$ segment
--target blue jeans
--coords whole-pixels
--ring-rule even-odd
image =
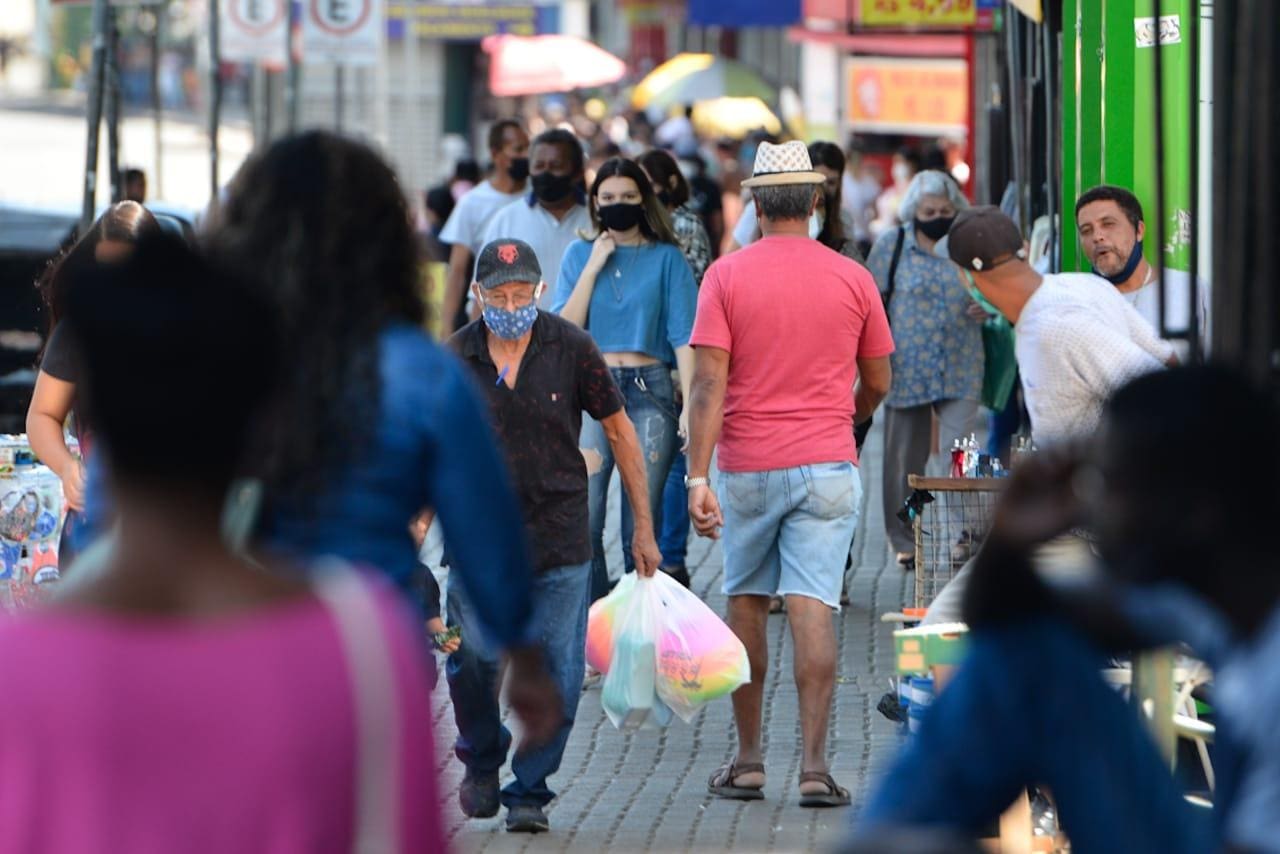
[[[724,566],[724,591],[726,595],[800,595],[819,600],[838,611],[845,567],[860,514],[862,490],[857,466],[847,461],[756,472],[720,472],[720,498],[724,520],[722,543]]]
[[[992,411],[988,417],[988,430],[987,453],[994,457],[999,457],[1007,467],[1009,463],[1013,436],[1017,433],[1021,425],[1022,404],[1019,396],[1020,378],[1018,378],[1003,411]]]
[[[1069,627],[1054,619],[1039,619],[973,633],[967,657],[947,687],[932,704],[920,728],[877,787],[857,825],[860,832],[887,826],[918,825],[944,826],[975,834],[1001,814],[1027,784],[1046,785],[1052,792],[1073,851],[1189,854],[1216,850],[1212,815],[1188,805],[1133,708],[1099,678],[1106,658]]]
[[[681,452],[676,452],[663,492],[662,523],[659,545],[665,566],[672,567],[684,566],[686,559],[690,526],[687,491],[684,482],[687,471],[687,456]]]
[[[561,694],[564,718],[554,738],[543,746],[514,754],[511,765],[516,779],[502,790],[503,805],[547,805],[556,795],[548,788],[547,779],[558,770],[576,715],[585,668],[585,644],[590,563],[554,568],[537,574],[533,584],[533,617],[530,627],[539,640],[551,676]],[[446,672],[458,733],[454,751],[472,776],[496,772],[504,765],[513,737],[501,722],[499,704],[500,655],[481,635],[474,609],[462,585],[448,584],[448,624],[462,627],[461,647],[447,659]]]
[[[645,465],[651,514],[656,532],[661,530],[663,491],[678,445],[678,420],[669,368],[663,363],[637,368],[611,368],[611,373],[625,400],[625,411],[635,427]],[[601,598],[609,591],[607,563],[603,545],[609,485],[615,462],[612,449],[600,424],[589,417],[583,423],[580,446],[599,455],[601,464],[589,477],[590,526],[593,549],[593,566],[591,580],[591,601]],[[634,562],[630,547],[634,532],[634,521],[629,500],[624,489],[621,496],[621,539],[625,571],[634,571]]]

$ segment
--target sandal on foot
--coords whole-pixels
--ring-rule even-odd
[[[755,787],[738,786],[734,784],[739,776],[755,773],[764,774],[765,770],[762,763],[744,763],[739,765],[731,761],[717,769],[708,782],[708,791],[717,797],[738,800],[756,800],[763,799],[763,785]]]
[[[811,783],[821,783],[826,787],[826,791],[807,794],[801,792],[799,806],[813,808],[847,806],[852,802],[849,791],[839,786],[828,772],[803,772],[800,776],[800,784]]]

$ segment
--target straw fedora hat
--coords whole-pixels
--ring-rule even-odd
[[[743,181],[742,185],[746,188],[803,184],[821,184],[826,180],[823,174],[814,170],[806,145],[800,141],[790,141],[776,146],[766,141],[760,143],[756,154],[752,177]]]

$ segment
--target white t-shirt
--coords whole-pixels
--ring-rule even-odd
[[[474,262],[485,244],[484,238],[486,226],[494,215],[502,208],[524,197],[522,191],[511,194],[499,192],[487,179],[469,191],[459,200],[439,236],[441,242],[467,246]]]
[[[1070,438],[1090,436],[1098,427],[1105,403],[1114,391],[1139,375],[1160,369],[1174,353],[1173,345],[1160,339],[1154,329],[1109,282],[1092,274],[1048,274],[1025,306],[1016,325],[1016,354],[1035,441],[1043,445]]]
[[[1193,284],[1190,274],[1184,271],[1166,270],[1164,274],[1164,282],[1167,292],[1165,311],[1166,328],[1179,333],[1190,326],[1190,311],[1189,290]],[[1152,281],[1137,290],[1121,294],[1158,333],[1160,329],[1159,292],[1160,288],[1159,271],[1151,269]],[[1208,315],[1207,284],[1202,280],[1197,282],[1198,320],[1199,332],[1202,343],[1207,343]],[[1174,343],[1181,361],[1186,361],[1188,351],[1185,342],[1179,341]]]
[[[558,278],[561,261],[567,247],[583,233],[590,233],[592,226],[588,209],[583,205],[576,205],[560,221],[536,202],[531,205],[527,197],[504,208],[492,217],[485,230],[484,243],[501,238],[514,238],[526,242],[534,250],[547,285],[539,305],[545,309],[550,303],[552,291]]]

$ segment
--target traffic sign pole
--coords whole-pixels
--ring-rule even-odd
[[[219,0],[209,0],[210,102],[209,125],[211,197],[211,207],[217,205],[219,190],[219,147],[218,140],[222,91],[220,69],[221,60],[220,47],[220,19]]]
[[[94,220],[98,157],[98,145],[102,114],[102,98],[106,51],[108,14],[108,0],[94,0],[92,24],[93,50],[87,109],[88,115],[88,135],[86,149],[86,161],[80,234],[86,233]]]

